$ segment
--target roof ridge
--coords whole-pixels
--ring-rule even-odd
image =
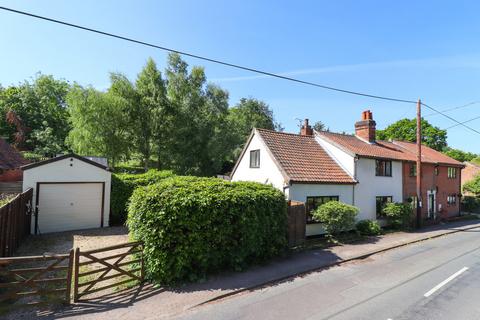
[[[279,131],[269,129],[259,128],[254,128],[255,130],[268,132],[278,134],[288,135],[300,137],[309,138],[313,138],[313,134],[312,136],[308,135],[304,135],[292,133]]]

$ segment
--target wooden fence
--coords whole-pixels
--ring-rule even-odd
[[[56,302],[70,302],[72,275],[72,269],[74,250],[72,249],[69,254],[58,254],[39,256],[0,258],[0,305],[4,304],[17,303],[30,305],[43,303]]]
[[[290,247],[297,246],[305,242],[306,226],[306,210],[304,202],[292,201],[294,200],[288,202],[288,243]]]
[[[0,257],[6,257],[11,256],[26,236],[30,234],[32,208],[32,201],[33,189],[29,189],[23,193],[19,194],[7,204],[0,208]]]

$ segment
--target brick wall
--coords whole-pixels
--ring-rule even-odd
[[[460,210],[460,199],[458,196],[460,193],[461,169],[457,168],[456,178],[448,178],[448,166],[438,166],[438,175],[435,174],[435,165],[431,164],[422,164],[422,190],[422,215],[425,219],[428,213],[427,192],[429,190],[437,190],[436,199],[437,213],[437,217],[441,219],[451,217],[459,214]],[[412,196],[416,196],[416,177],[410,176],[410,167],[413,162],[403,162],[403,193],[405,200]],[[450,195],[457,195],[456,204],[452,205],[447,203],[447,197]],[[438,209],[440,204],[442,208],[440,213]]]
[[[3,170],[3,171],[0,175],[0,182],[9,182],[22,181],[23,179],[23,171],[20,169],[14,169],[10,170]]]

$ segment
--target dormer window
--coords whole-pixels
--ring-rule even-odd
[[[260,150],[251,150],[250,153],[250,168],[259,168],[260,166]]]

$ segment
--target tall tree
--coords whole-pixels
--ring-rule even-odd
[[[317,131],[328,131],[328,129],[325,124],[321,121],[316,121],[313,126],[313,129]]]
[[[91,87],[84,88],[78,85],[74,85],[67,97],[68,104],[72,129],[68,135],[67,142],[72,149],[76,152],[83,155],[88,155],[103,156],[107,157],[113,167],[121,158],[125,158],[128,154],[130,143],[128,133],[128,120],[125,116],[128,106],[125,100],[109,92],[100,92]]]
[[[232,155],[233,159],[237,158],[242,148],[253,128],[259,128],[282,131],[283,129],[279,123],[274,120],[273,112],[265,102],[252,98],[242,98],[235,106],[229,109],[228,119],[233,135],[233,142]]]
[[[402,119],[390,125],[383,130],[377,130],[376,132],[378,140],[388,140],[390,139],[407,141],[412,142],[416,142],[416,119]],[[438,151],[442,151],[447,145],[447,133],[446,131],[432,125],[426,120],[422,119],[421,123],[422,129],[422,143]]]
[[[45,155],[52,155],[65,150],[65,139],[70,129],[68,121],[68,115],[65,100],[70,87],[67,81],[54,79],[52,76],[38,74],[31,82],[26,81],[16,86],[12,86],[0,91],[0,134],[4,136],[8,136],[10,142],[14,142],[15,134],[18,138],[19,131],[16,131],[23,126],[25,138],[23,142],[17,146],[22,149],[34,150]],[[13,121],[12,115],[22,123],[20,127],[18,121]],[[7,113],[9,116],[7,120]]]
[[[446,147],[442,152],[446,155],[457,160],[457,161],[464,162],[470,161],[479,156],[479,155],[474,153],[463,151],[462,150],[448,147]]]

